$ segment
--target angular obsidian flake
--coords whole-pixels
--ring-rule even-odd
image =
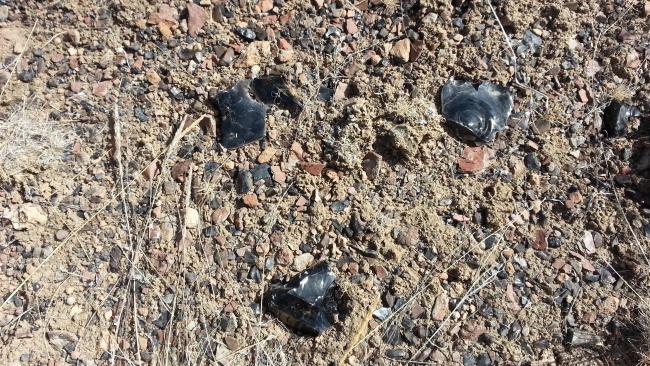
[[[223,146],[229,149],[233,149],[264,138],[266,125],[265,118],[268,109],[267,106],[251,98],[249,94],[249,88],[250,80],[242,80],[232,88],[226,91],[219,92],[215,101],[212,101],[220,111],[222,123],[221,126],[221,136]]]
[[[492,141],[497,133],[505,128],[513,106],[513,96],[507,88],[488,82],[481,83],[477,88],[470,82],[451,80],[444,85],[441,95],[442,114],[449,122],[458,127],[464,132],[463,137],[472,140],[479,140],[487,143]]]
[[[627,125],[630,117],[635,117],[640,115],[640,110],[636,107],[617,101],[611,101],[604,111],[602,123],[603,129],[607,136],[612,137],[624,135],[627,131]]]
[[[299,115],[303,108],[303,106],[289,91],[286,83],[282,76],[272,75],[258,77],[252,80],[251,88],[256,99],[266,104],[272,104],[277,106],[281,109],[285,109],[289,111],[291,116],[295,118]]]
[[[343,295],[339,287],[336,283],[336,277],[327,264],[322,262],[296,275],[284,284],[272,284],[264,296],[265,310],[274,315],[288,327],[300,335],[318,336],[338,320],[345,316],[345,311]]]
[[[212,103],[221,113],[221,134],[223,146],[229,149],[234,149],[264,138],[266,125],[265,118],[268,108],[266,104],[273,104],[282,109],[287,109],[294,118],[301,113],[303,106],[289,91],[283,78],[279,76],[263,76],[258,78],[242,80],[229,90],[219,92],[216,96],[209,97]]]

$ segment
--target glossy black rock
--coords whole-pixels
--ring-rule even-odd
[[[629,118],[638,116],[640,113],[639,109],[630,105],[616,101],[613,101],[605,108],[602,121],[603,131],[610,137],[612,137],[624,135],[627,131],[627,127]]]
[[[463,132],[462,137],[471,140],[479,140],[485,142],[491,142],[497,133],[505,128],[513,106],[513,96],[507,88],[488,82],[481,83],[477,88],[470,82],[452,80],[444,85],[441,95],[442,115],[451,123],[459,128]]]
[[[266,104],[271,104],[275,105],[279,108],[288,110],[293,118],[297,117],[303,109],[302,105],[290,92],[285,81],[281,76],[273,75],[262,76],[252,80],[251,88],[256,99]]]
[[[218,93],[217,98],[213,102],[220,111],[222,123],[221,126],[221,136],[223,146],[230,150],[264,138],[266,125],[265,118],[267,111],[266,105],[252,99],[249,94],[249,90],[250,80],[242,80],[229,90]]]
[[[274,315],[288,327],[300,335],[317,336],[323,332],[345,314],[344,302],[342,293],[336,282],[336,277],[327,264],[323,262],[298,274],[283,284],[271,284],[264,298],[265,310]]]

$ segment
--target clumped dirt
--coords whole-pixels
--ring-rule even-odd
[[[39,144],[49,155],[25,153],[17,169],[0,171],[0,331],[2,364],[102,364],[347,365],[454,364],[463,365],[566,364],[633,365],[648,359],[646,324],[650,266],[647,255],[650,232],[648,138],[650,119],[650,4],[646,1],[448,1],[428,0],[343,2],[263,0],[256,2],[217,0],[153,2],[125,1],[9,1],[0,2],[0,131],[10,131],[18,112],[36,116],[34,140],[59,134],[56,144]],[[260,308],[268,283],[287,279],[322,260],[332,264],[349,304],[349,314],[318,338],[299,337]],[[305,107],[298,117],[274,107],[268,112],[265,139],[231,151],[220,146],[220,119],[211,98],[243,79],[261,75],[281,75]],[[511,89],[516,103],[507,128],[489,145],[471,145],[458,136],[440,114],[440,89],[450,78],[498,83]],[[627,134],[613,139],[601,134],[603,108],[613,99],[639,107],[642,115],[631,119]],[[390,308],[387,319],[372,315],[378,308]]]

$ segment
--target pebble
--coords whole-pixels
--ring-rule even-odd
[[[304,253],[300,255],[295,257],[293,263],[294,269],[299,272],[301,272],[308,268],[309,265],[313,262],[314,258],[313,254],[308,253]]]
[[[200,223],[200,216],[198,210],[195,209],[190,207],[185,210],[184,220],[186,228],[192,229],[198,227]]]
[[[81,92],[83,84],[80,82],[76,82],[76,81],[70,83],[70,89],[73,93],[77,93]]]
[[[237,176],[237,183],[240,194],[241,193],[245,194],[251,192],[254,184],[253,179],[252,173],[248,170],[240,170]]]
[[[475,356],[470,354],[465,354],[464,356],[463,354],[463,359],[462,361],[464,366],[473,366],[477,365],[477,361]]]
[[[187,22],[188,34],[193,37],[196,37],[207,21],[209,17],[207,12],[203,7],[192,2],[188,2],[186,6],[187,10]]]
[[[367,178],[371,180],[375,180],[379,176],[381,169],[383,159],[381,155],[371,151],[365,156],[362,162],[362,168],[366,174]]]
[[[305,171],[311,175],[316,176],[320,176],[325,167],[325,164],[321,163],[310,163],[304,162],[300,164],[300,167]]]
[[[9,15],[9,7],[6,5],[1,5],[0,8],[0,22],[4,22],[8,19]]]
[[[229,350],[234,351],[238,349],[239,347],[239,342],[233,337],[229,336],[225,336],[224,338],[224,342],[228,348]]]
[[[23,82],[31,82],[35,77],[35,73],[33,70],[29,69],[23,71],[18,75],[18,79]]]
[[[614,296],[608,296],[602,303],[600,306],[601,313],[605,314],[606,315],[610,315],[616,312],[619,306],[620,300],[620,299]]]
[[[407,351],[403,349],[390,349],[385,352],[386,356],[390,358],[397,359],[406,359],[408,356],[408,351]]]
[[[155,70],[151,69],[150,69],[145,72],[145,77],[146,79],[151,85],[158,86],[161,80],[160,76],[158,74]]]
[[[444,292],[437,296],[435,301],[432,313],[432,319],[435,321],[443,321],[448,314],[449,306],[448,307],[449,300],[448,296]]]
[[[537,153],[531,152],[524,157],[524,163],[526,167],[530,170],[537,171],[541,170],[541,164],[536,154]]]
[[[222,331],[229,333],[230,333],[234,332],[237,328],[238,326],[238,322],[236,316],[231,312],[227,314],[225,314],[221,317],[219,325]]]
[[[64,229],[59,229],[61,230],[57,230],[55,234],[55,239],[58,241],[62,241],[68,237],[69,233],[68,231]]]
[[[214,210],[211,216],[211,219],[212,223],[216,225],[224,222],[228,218],[230,214],[230,210],[227,208],[223,208],[223,207]]]
[[[102,81],[104,82],[100,82],[93,85],[93,89],[92,91],[93,95],[100,97],[103,97],[107,95],[112,87],[112,82],[110,81]]]
[[[76,345],[78,341],[78,337],[73,333],[61,330],[56,330],[47,332],[46,331],[46,336],[49,342],[59,350],[63,350],[68,344],[72,344]]]
[[[398,62],[405,63],[409,61],[410,52],[411,48],[411,41],[407,38],[405,38],[396,42],[395,42],[390,51],[391,56],[393,56]]]
[[[254,193],[248,193],[250,194],[246,194],[242,197],[242,201],[244,205],[248,207],[253,208],[257,207],[259,204],[258,196]]]
[[[252,29],[239,27],[240,28],[235,28],[234,32],[239,36],[245,40],[250,41],[250,42],[255,41],[256,37],[255,33]]]
[[[487,353],[482,353],[484,354],[479,355],[478,360],[477,358],[476,365],[479,366],[488,366],[492,365],[492,361],[490,357]]]
[[[258,156],[257,159],[258,163],[262,164],[270,162],[277,150],[272,147],[268,147],[262,151]]]
[[[274,181],[280,184],[281,184],[285,183],[286,179],[286,175],[282,170],[280,166],[271,166],[271,170],[272,176]]]
[[[294,259],[294,257],[293,253],[289,248],[285,247],[282,247],[276,254],[275,259],[277,264],[283,266],[287,266],[293,263]]]
[[[479,172],[483,170],[487,167],[487,155],[485,150],[482,146],[476,147],[469,147],[469,146],[464,149],[462,154],[457,160],[458,166],[460,171],[464,173],[474,173]]]

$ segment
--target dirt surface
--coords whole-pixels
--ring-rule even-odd
[[[445,1],[431,0],[332,2],[323,0],[199,1],[0,1],[0,117],[4,128],[17,126],[16,115],[41,121],[33,138],[1,140],[0,151],[38,141],[39,150],[17,149],[23,159],[7,158],[0,166],[0,365],[74,364],[373,365],[430,364],[453,365],[634,365],[643,361],[649,342],[643,328],[649,295],[650,177],[650,62],[650,3],[646,1]],[[298,336],[259,307],[269,283],[290,277],[319,261],[329,261],[349,302],[349,313],[316,338]],[[245,78],[281,74],[305,107],[298,117],[274,106],[267,115],[265,139],[230,151],[220,146],[220,115],[209,100]],[[507,128],[487,145],[470,144],[459,138],[440,113],[440,89],[450,78],[507,85],[516,100]],[[602,110],[614,99],[640,108],[624,136],[612,138],[602,134]],[[372,312],[389,307],[386,319]]]

